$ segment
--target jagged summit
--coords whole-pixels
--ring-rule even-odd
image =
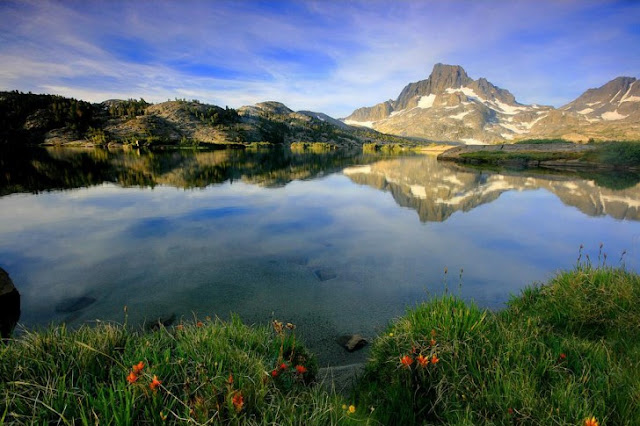
[[[520,104],[509,91],[498,87],[483,77],[473,80],[461,66],[437,63],[427,79],[407,84],[396,100],[385,101],[372,107],[359,108],[343,120],[346,124],[369,127],[382,132],[403,136],[416,137],[439,141],[460,141],[466,143],[493,143],[530,137],[564,137],[575,140],[586,140],[592,137],[603,139],[615,134],[615,138],[632,139],[640,137],[640,129],[637,123],[640,118],[640,85],[634,77],[619,77],[596,89],[590,89],[574,101],[557,110],[553,107]]]

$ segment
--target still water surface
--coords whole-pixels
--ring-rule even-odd
[[[28,327],[64,322],[74,325],[97,319],[123,321],[123,306],[128,306],[129,322],[140,323],[163,317],[192,318],[237,313],[248,323],[265,323],[273,318],[296,323],[300,334],[324,365],[362,361],[366,352],[348,354],[334,342],[342,334],[358,333],[372,338],[405,309],[448,289],[485,307],[498,308],[530,282],[547,280],[557,269],[573,267],[581,244],[595,263],[601,241],[609,264],[618,264],[622,251],[627,268],[638,270],[638,240],[640,236],[640,185],[627,177],[585,176],[531,172],[494,172],[460,168],[423,156],[387,158],[336,153],[304,155],[278,151],[260,152],[227,151],[150,153],[54,150],[6,154],[0,184],[0,266],[9,272],[22,296],[21,324]],[[96,301],[74,312],[60,312],[60,305],[77,296]]]

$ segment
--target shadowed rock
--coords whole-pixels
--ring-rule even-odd
[[[8,274],[4,269],[0,268],[0,338],[4,339],[9,338],[19,319],[20,315],[20,295]]]
[[[161,317],[156,319],[155,321],[150,323],[146,323],[144,328],[149,331],[154,331],[160,329],[161,326],[168,327],[175,323],[177,317],[175,313],[173,313],[169,316]]]
[[[82,297],[69,298],[64,300],[55,306],[55,311],[59,313],[70,313],[74,312],[79,311],[87,307],[96,302],[95,298],[87,296],[80,296]]]

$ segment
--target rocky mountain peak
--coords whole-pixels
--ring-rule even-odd
[[[438,63],[434,66],[429,78],[406,85],[394,102],[387,101],[371,107],[359,108],[343,120],[348,125],[369,127],[381,132],[396,135],[422,138],[427,140],[463,142],[467,144],[492,143],[521,139],[528,137],[561,137],[569,140],[584,141],[591,139],[609,139],[613,137],[621,139],[637,139],[640,130],[637,125],[640,119],[640,84],[635,77],[619,77],[598,88],[588,90],[575,100],[559,109],[549,106],[520,104],[509,91],[496,86],[485,78],[471,79],[461,66]]]
[[[432,93],[437,94],[444,92],[448,88],[458,88],[466,85],[473,81],[462,67],[457,65],[448,65],[440,63],[435,64],[431,73],[428,79],[430,81]]]

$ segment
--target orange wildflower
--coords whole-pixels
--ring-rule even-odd
[[[228,378],[227,383],[230,385],[232,385],[234,381],[233,378],[232,374],[230,374]]]
[[[419,355],[416,359],[420,365],[422,367],[426,367],[429,363],[429,359],[421,354],[419,354]]]
[[[176,329],[181,331],[182,329],[183,331],[184,326],[181,324],[180,324],[176,326]]]
[[[435,338],[436,334],[436,332],[434,328],[433,330],[432,328],[431,333],[432,338]]]
[[[413,360],[410,356],[406,355],[402,357],[401,356],[400,361],[401,363],[404,367],[409,368],[413,362]]]
[[[137,375],[138,374],[142,371],[144,367],[144,364],[141,360],[140,362],[132,367],[132,372]]]
[[[138,379],[138,377],[132,370],[127,377],[127,381],[131,384],[135,383]]]
[[[584,426],[599,426],[599,424],[595,417],[591,416],[593,417],[585,419],[584,424]]]
[[[430,346],[435,346],[436,344],[436,340],[432,338],[430,341]]]
[[[301,365],[297,365],[295,368],[297,373],[302,375],[308,371],[307,368]]]
[[[244,400],[242,395],[241,392],[236,392],[238,393],[235,393],[232,399],[232,402],[234,406],[238,412],[242,410],[244,404]]]
[[[431,359],[431,363],[434,364],[438,363],[439,362],[439,358],[434,354]]]
[[[154,375],[153,378],[152,382],[150,384],[150,389],[151,389],[155,391],[159,387],[162,382],[159,380],[158,379],[156,375]]]
[[[204,324],[200,321],[199,320],[196,324],[197,327],[202,327],[203,325]]]

